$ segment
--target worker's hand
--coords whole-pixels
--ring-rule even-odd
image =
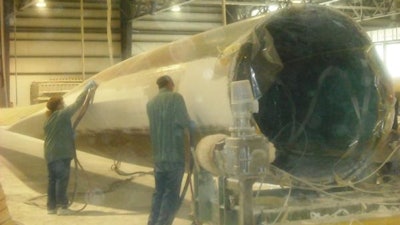
[[[86,84],[85,89],[88,90],[93,88],[97,88],[98,85],[97,84],[94,80],[91,80]]]

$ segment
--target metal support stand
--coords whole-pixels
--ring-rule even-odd
[[[254,223],[253,202],[253,194],[252,187],[254,183],[257,180],[249,178],[251,179],[244,178],[246,179],[240,179],[239,182],[239,225],[255,225]]]

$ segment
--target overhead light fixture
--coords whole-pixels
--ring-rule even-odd
[[[268,9],[270,12],[273,12],[279,9],[279,6],[275,4],[271,5],[270,5]]]
[[[255,9],[251,11],[251,17],[252,17],[256,16],[260,14],[260,10],[259,9]]]
[[[174,6],[171,8],[171,11],[176,12],[182,11],[181,10],[180,6]]]
[[[46,2],[43,0],[38,0],[36,3],[36,7],[41,8],[47,7],[46,6]]]

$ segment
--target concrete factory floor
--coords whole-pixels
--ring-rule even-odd
[[[75,214],[66,216],[48,215],[46,209],[46,196],[47,176],[42,149],[43,141],[10,132],[0,129],[0,182],[3,188],[11,217],[19,224],[29,225],[64,224],[94,224],[99,225],[104,224],[123,225],[121,224],[146,225],[147,221],[154,181],[152,174],[144,173],[127,176],[120,176],[110,169],[113,163],[112,159],[98,156],[78,151],[78,158],[85,171],[79,170],[76,177],[72,173],[70,191],[73,192],[74,183],[78,184],[76,193],[71,209],[78,210],[87,205],[83,210]],[[186,225],[191,224],[190,216],[191,210],[191,194],[189,190],[173,224],[178,225]],[[124,171],[137,172],[151,172],[152,168],[129,164],[122,164]]]

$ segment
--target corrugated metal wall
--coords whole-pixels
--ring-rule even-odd
[[[11,19],[10,52],[10,98],[14,105],[22,106],[31,104],[31,96],[30,92],[32,84],[54,81],[58,86],[61,81],[79,81],[88,78],[112,65],[109,52],[110,47],[107,41],[107,0],[83,0],[84,36],[83,40],[81,33],[81,8],[80,0],[46,0],[47,6],[43,8],[38,8],[32,5],[17,12],[15,17]],[[202,32],[222,25],[221,6],[191,3],[181,5],[181,10],[177,12],[167,9],[144,16],[132,21],[132,56],[156,48],[164,44]],[[112,0],[112,18],[111,22],[112,34],[112,55],[114,64],[121,60],[121,37],[119,0]]]
[[[107,38],[107,6],[106,1],[84,1],[84,22],[81,21],[80,0],[58,1],[47,1],[47,8],[29,7],[17,12],[15,17],[11,19],[10,50],[10,95],[11,101],[19,106],[30,104],[30,87],[32,82],[70,80],[83,80],[112,65]],[[112,54],[114,63],[120,61],[121,47],[120,49],[119,18],[118,1],[113,1],[112,19],[110,24],[112,28]],[[81,24],[84,24],[84,39],[81,34]]]

